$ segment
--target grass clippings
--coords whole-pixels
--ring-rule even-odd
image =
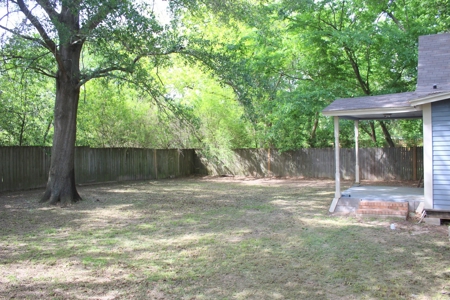
[[[85,201],[66,208],[44,206],[37,202],[40,190],[0,195],[0,299],[450,299],[450,246],[446,227],[420,224],[412,220],[358,218],[354,216],[332,216],[327,212],[334,193],[334,182],[330,180],[306,180],[208,178],[204,179],[182,179],[85,186],[77,188]],[[389,229],[392,222],[396,222],[396,230]]]

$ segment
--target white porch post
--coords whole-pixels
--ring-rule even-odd
[[[434,205],[433,196],[433,151],[432,143],[433,145],[432,128],[432,112],[431,105],[432,104],[428,103],[422,106],[423,114],[423,150],[424,172],[423,178],[424,186],[424,205],[425,209],[433,209]]]
[[[360,172],[359,165],[359,120],[355,120],[354,122],[355,138],[355,185],[359,185],[360,183],[360,177],[359,170]]]
[[[334,212],[334,211],[336,207],[337,203],[341,196],[340,187],[340,160],[339,155],[340,151],[339,142],[339,117],[335,115],[334,120],[334,124],[335,146],[335,163],[336,167],[335,178],[335,196],[332,202],[330,207],[329,212]]]

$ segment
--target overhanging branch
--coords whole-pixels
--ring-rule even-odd
[[[144,56],[142,55],[138,55],[128,67],[122,66],[115,66],[107,68],[95,70],[91,74],[83,76],[82,77],[77,87],[78,88],[85,84],[86,83],[90,80],[97,78],[107,77],[110,73],[114,71],[118,71],[126,73],[133,73],[134,66],[135,66],[138,61]]]
[[[397,25],[400,30],[404,32],[406,31],[404,27],[401,23],[392,13],[387,11],[388,10],[383,10],[383,12],[387,14],[392,21]]]
[[[160,56],[172,54],[178,52],[175,50],[171,50],[167,52],[155,53],[145,53],[137,55],[133,60],[128,66],[115,66],[107,68],[99,69],[93,71],[92,73],[82,76],[80,81],[77,86],[78,88],[85,84],[89,81],[96,78],[101,78],[109,76],[110,72],[119,71],[124,73],[128,73],[130,74],[134,72],[134,68],[138,61],[144,57],[153,56]]]
[[[36,38],[26,35],[21,34],[18,32],[14,30],[1,25],[0,24],[0,28],[17,36],[21,38],[39,43],[41,45],[47,49],[48,49],[48,46],[40,39]]]
[[[42,38],[44,43],[44,46],[52,52],[56,57],[56,45],[52,39],[50,38],[40,22],[39,21],[31,12],[25,4],[23,0],[18,0],[17,3],[19,7],[22,12],[37,30]]]
[[[17,60],[22,61],[24,62],[22,66],[26,69],[30,69],[40,74],[47,76],[47,77],[56,78],[55,74],[52,73],[52,71],[38,63],[40,59],[50,54],[49,52],[45,52],[35,56],[31,57],[20,55],[12,55],[4,54],[3,57],[4,63],[6,64],[11,60]],[[17,65],[13,65],[13,67],[9,68],[5,68],[5,66],[1,66],[4,70],[8,70],[17,69],[18,67]]]
[[[29,66],[28,68],[33,70],[37,73],[48,77],[55,78],[56,78],[56,75],[50,73],[46,70],[38,66]]]
[[[59,15],[54,9],[51,4],[50,1],[46,0],[36,0],[36,1],[46,12],[52,21],[53,22],[58,19]]]
[[[90,74],[88,75],[82,76],[80,81],[77,86],[77,88],[78,88],[85,84],[89,81],[96,78],[101,78],[109,76],[111,72],[116,71],[120,71],[126,73],[131,73],[130,69],[125,67],[115,66],[117,67],[111,67],[103,69],[99,69],[94,71]]]

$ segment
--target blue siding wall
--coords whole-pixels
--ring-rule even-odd
[[[435,209],[450,210],[450,99],[433,103],[432,104],[432,121],[433,143],[433,208]]]

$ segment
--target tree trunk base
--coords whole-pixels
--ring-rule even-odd
[[[58,205],[58,203],[61,207],[65,207],[73,204],[82,200],[81,196],[75,191],[75,193],[73,194],[52,193],[51,191],[46,191],[39,201],[39,203],[43,203],[51,205]]]
[[[81,196],[80,196],[76,190],[71,192],[55,191],[53,191],[47,187],[47,188],[44,194],[41,198],[39,202],[41,203],[45,203],[51,205],[58,205],[58,204],[62,207],[68,206],[73,204],[82,200]]]
[[[47,185],[46,190],[41,198],[39,202],[44,203],[51,205],[58,205],[58,204],[62,207],[68,206],[82,200],[81,196],[78,193],[76,188],[74,175],[72,171],[70,176],[64,178],[62,177],[50,176]]]

